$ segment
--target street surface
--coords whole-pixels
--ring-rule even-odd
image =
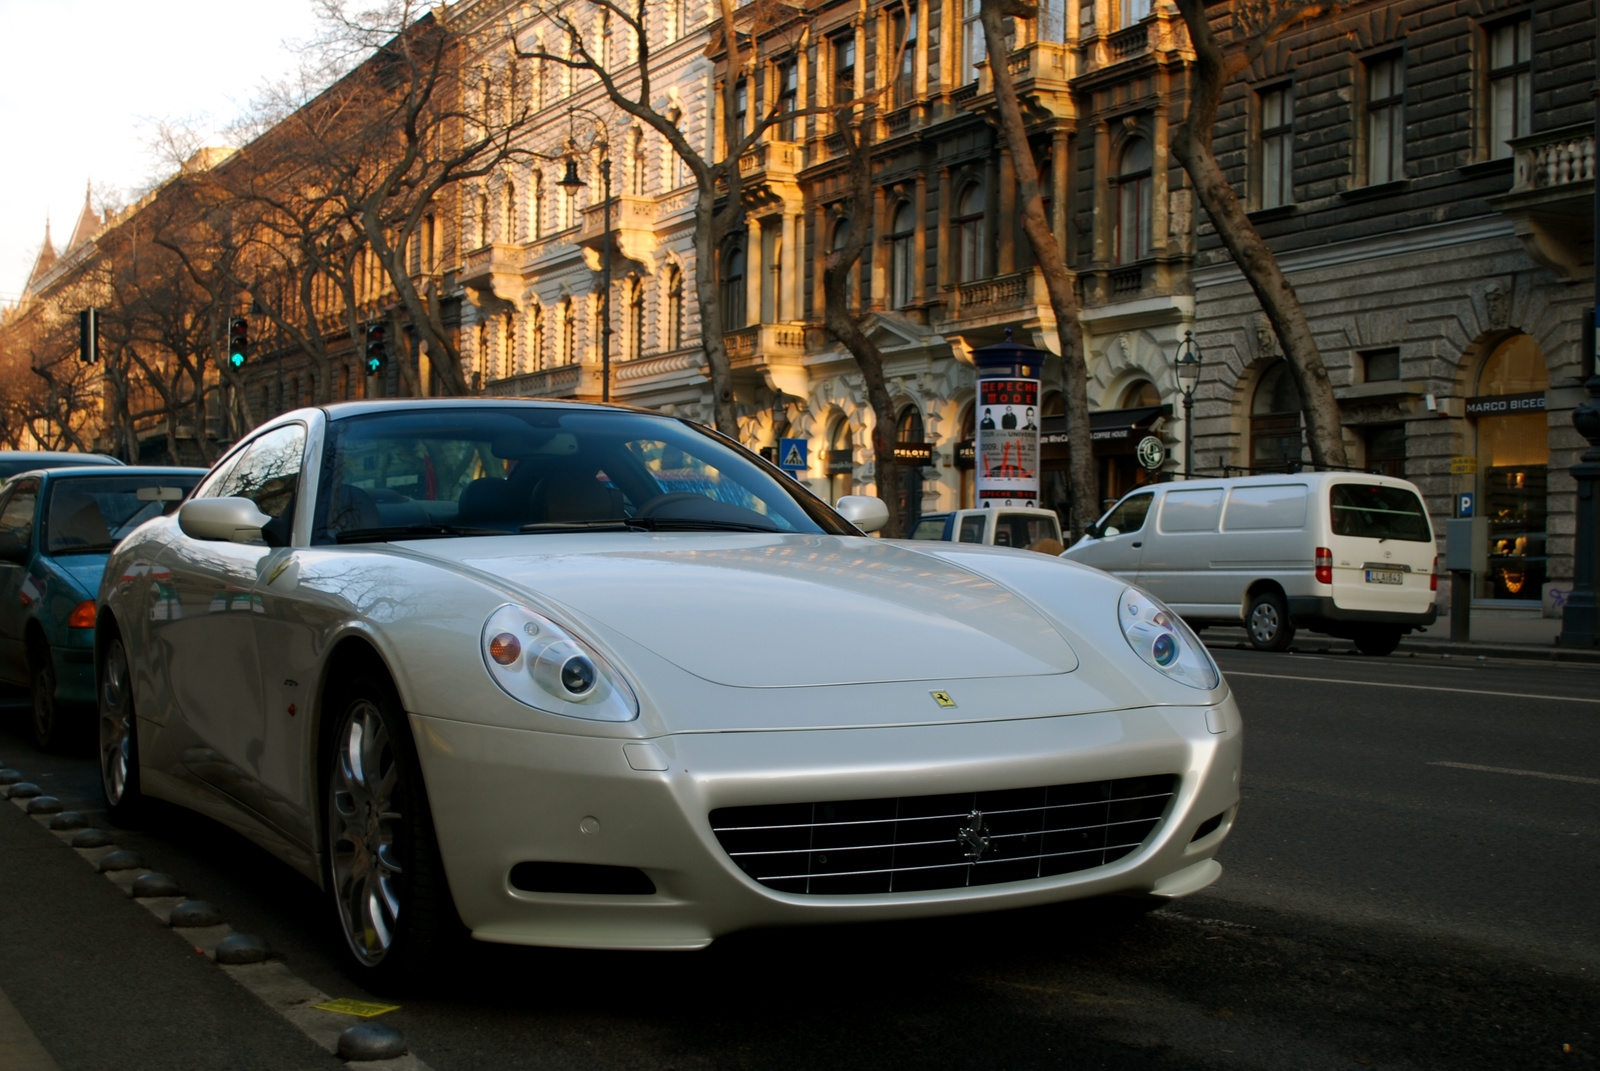
[[[430,994],[404,998],[381,1020],[402,1031],[415,1056],[437,1071],[484,1069],[1031,1068],[1566,1068],[1600,1063],[1600,667],[1394,656],[1275,655],[1217,650],[1247,721],[1243,805],[1215,887],[1143,919],[1082,905],[929,922],[742,934],[695,954],[621,954],[473,946]],[[0,1069],[324,1068],[337,1062],[9,802],[0,813]],[[262,936],[293,973],[329,995],[372,1001],[340,972],[335,925],[314,888],[266,854],[205,819],[162,808],[143,831],[117,831],[117,842],[219,909],[235,931]],[[93,748],[42,756],[28,743],[25,702],[13,697],[0,712],[0,759],[104,828]]]

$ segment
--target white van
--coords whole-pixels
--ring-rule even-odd
[[[1314,473],[1175,482],[1143,487],[1125,496],[1061,556],[1120,575],[1154,594],[1194,625],[1244,623],[1253,646],[1267,651],[1288,648],[1298,626],[1353,640],[1365,654],[1390,654],[1404,634],[1435,621],[1436,551],[1431,523],[1415,486],[1398,478],[1347,473]]]

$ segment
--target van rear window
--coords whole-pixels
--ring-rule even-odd
[[[1427,514],[1415,493],[1403,487],[1349,483],[1333,484],[1330,490],[1331,521],[1334,534],[1341,536],[1423,542],[1430,542],[1433,538]]]

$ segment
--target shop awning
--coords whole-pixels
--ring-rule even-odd
[[[1130,453],[1138,441],[1158,419],[1171,417],[1173,409],[1170,404],[1094,412],[1090,413],[1090,433],[1095,453]],[[1066,459],[1068,442],[1065,415],[1042,417],[1041,426],[1041,461]]]

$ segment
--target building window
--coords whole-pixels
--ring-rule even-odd
[[[1367,426],[1363,431],[1366,453],[1366,470],[1371,473],[1401,478],[1405,477],[1406,438],[1404,424]]]
[[[1396,348],[1365,351],[1360,354],[1362,358],[1363,377],[1365,382],[1395,381],[1400,379],[1400,351]]]
[[[677,350],[683,346],[684,279],[682,270],[677,265],[669,265],[666,283],[666,303],[664,315],[665,350]]]
[[[749,90],[749,84],[748,80],[741,78],[736,86],[735,97],[735,117],[736,144],[730,147],[730,152],[737,148],[737,143],[741,142],[748,132]]]
[[[986,201],[984,187],[975,182],[964,191],[959,202],[958,215],[953,221],[957,230],[959,258],[958,269],[958,282],[974,281],[986,277]]]
[[[1404,175],[1404,71],[1401,54],[1395,53],[1366,62],[1366,127],[1367,183],[1373,185],[1400,180]]]
[[[1488,517],[1488,574],[1478,595],[1497,599],[1540,600],[1546,578],[1547,495],[1550,427],[1544,410],[1513,410],[1508,407],[1504,412],[1476,417],[1479,513]],[[1477,397],[1540,394],[1549,389],[1545,357],[1531,335],[1516,334],[1498,344],[1486,360],[1477,379]]]
[[[1121,20],[1120,27],[1128,27],[1133,25],[1149,15],[1151,6],[1149,0],[1121,0],[1120,13]]]
[[[725,330],[735,330],[746,325],[747,319],[746,307],[747,299],[745,276],[745,250],[742,242],[734,240],[724,250],[720,283],[720,293]]]
[[[631,131],[629,138],[629,192],[636,196],[644,195],[646,188],[646,158],[644,150],[644,134],[641,129],[635,128]]]
[[[907,533],[913,530],[921,513],[923,489],[923,467],[916,463],[901,463],[900,468],[900,504],[902,520]],[[908,405],[901,412],[897,421],[897,443],[921,445],[926,441],[926,434],[922,416],[916,405]]]
[[[515,345],[515,322],[513,313],[507,312],[502,317],[500,333],[500,367],[499,374],[501,378],[508,378],[516,374]]]
[[[576,322],[572,299],[568,297],[563,299],[560,305],[560,338],[559,357],[563,365],[575,363],[577,359],[576,346]]]
[[[515,242],[517,236],[516,229],[516,191],[514,183],[508,180],[504,184],[502,194],[502,215],[501,238],[503,242],[510,243]]]
[[[643,355],[645,347],[646,312],[645,289],[642,281],[636,280],[632,285],[629,297],[627,341],[628,350],[627,355],[629,359],[637,359]]]
[[[911,204],[903,202],[896,209],[893,219],[891,233],[887,236],[890,244],[890,269],[889,292],[891,308],[902,309],[913,303],[917,297],[914,284],[914,255],[915,213]]]
[[[854,35],[833,38],[832,47],[833,89],[832,103],[837,106],[855,98],[855,72],[856,44]]]
[[[542,304],[535,298],[528,306],[528,323],[529,327],[528,342],[529,371],[538,371],[544,368],[545,362],[543,312]]]
[[[895,107],[904,107],[916,98],[915,82],[917,39],[918,27],[915,7],[901,9],[892,19],[892,47],[901,47],[902,51],[895,84]]]
[[[1526,135],[1532,131],[1531,47],[1531,24],[1527,17],[1513,22],[1503,23],[1488,30],[1489,73],[1488,80],[1489,156],[1495,158],[1512,156],[1511,139]]]
[[[1286,84],[1262,91],[1259,95],[1261,156],[1260,161],[1261,181],[1260,208],[1271,208],[1293,203],[1293,93],[1291,85]]]
[[[1133,138],[1123,151],[1118,174],[1118,197],[1117,244],[1119,264],[1131,264],[1151,254],[1152,168],[1153,156],[1150,142],[1143,138]]]
[[[479,247],[486,247],[492,240],[492,233],[490,213],[490,199],[485,192],[479,196],[477,204],[478,212]]]
[[[437,237],[435,216],[430,213],[424,217],[422,229],[422,270],[429,273],[437,269]]]
[[[829,501],[835,505],[842,496],[853,494],[853,446],[850,426],[847,420],[841,417],[833,424],[828,436],[827,467],[829,487]]]
[[[541,172],[534,172],[532,178],[533,186],[532,210],[530,219],[532,236],[534,240],[542,239],[545,213],[545,198]]]
[[[1252,472],[1284,472],[1299,471],[1302,451],[1301,415],[1302,406],[1300,396],[1287,361],[1281,359],[1265,370],[1257,384],[1251,406],[1250,441],[1250,468]]]
[[[961,79],[962,84],[977,81],[979,76],[978,65],[987,59],[984,30],[980,20],[981,0],[963,0],[962,74]]]
[[[797,60],[790,59],[777,66],[778,112],[785,115],[791,115],[798,110],[799,90],[798,84],[799,66]],[[786,118],[779,124],[778,139],[784,141],[793,142],[798,140],[798,121],[792,118]]]

